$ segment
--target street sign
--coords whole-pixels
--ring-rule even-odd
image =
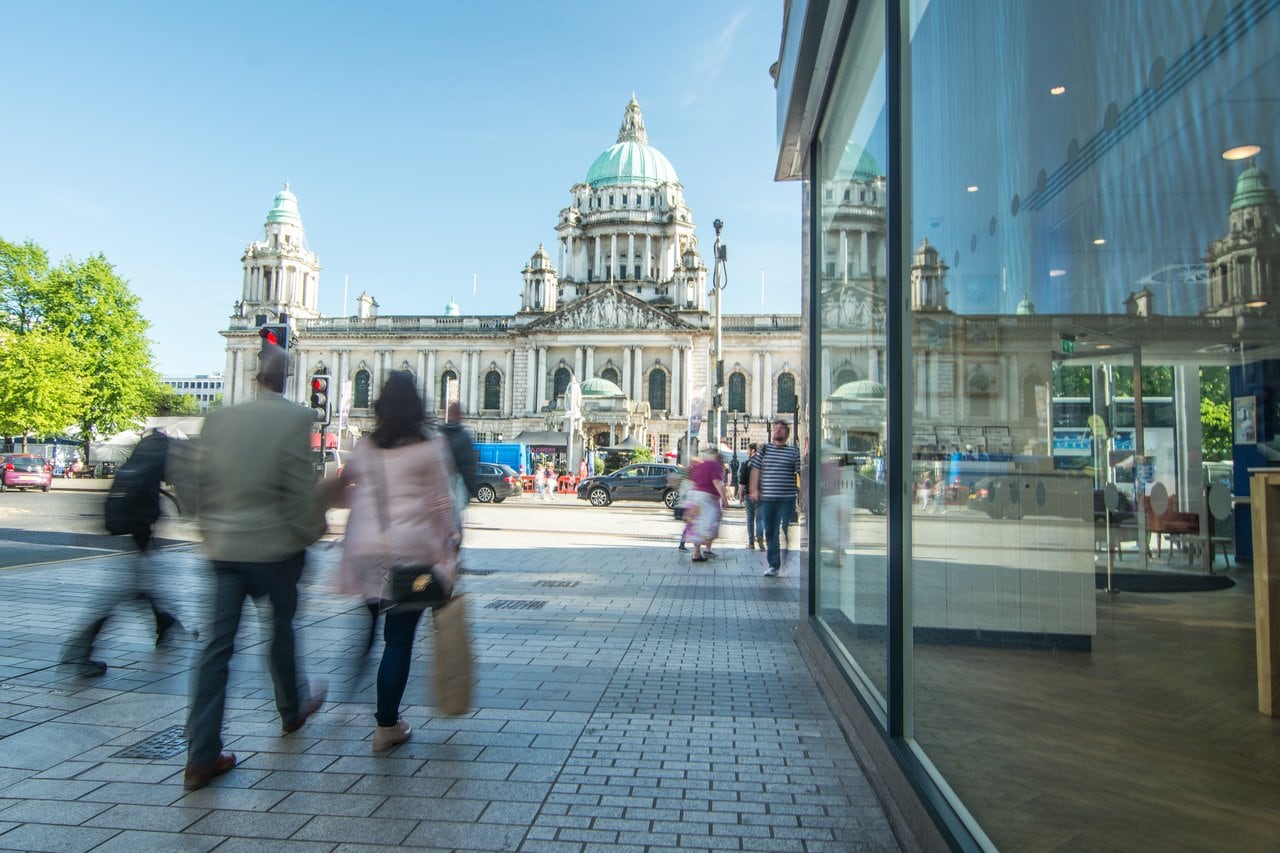
[[[1061,346],[1064,354],[1074,354],[1076,350],[1074,340],[1063,337],[1061,340]]]

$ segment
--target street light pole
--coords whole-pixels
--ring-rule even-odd
[[[727,259],[727,247],[721,241],[722,220],[717,219],[712,222],[716,237],[713,248],[713,270],[711,296],[714,302],[714,370],[715,388],[713,394],[714,411],[712,433],[712,446],[718,445],[723,434],[722,416],[723,412],[724,376],[722,341],[722,292],[727,285],[728,280],[726,263]]]

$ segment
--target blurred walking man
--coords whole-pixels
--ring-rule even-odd
[[[315,498],[315,481],[308,442],[314,417],[308,409],[285,401],[282,396],[287,370],[287,356],[279,347],[266,347],[260,358],[257,399],[211,413],[202,431],[198,476],[200,525],[215,581],[211,637],[199,660],[187,726],[189,749],[184,784],[191,791],[235,767],[235,755],[222,751],[222,729],[229,666],[245,597],[269,600],[273,610],[269,663],[283,735],[298,730],[324,702],[324,686],[313,693],[297,667],[293,625],[306,547],[323,533],[324,523]]]
[[[752,471],[750,490],[751,497],[758,502],[758,511],[763,519],[768,569],[765,576],[777,576],[781,570],[781,558],[778,535],[787,528],[794,518],[801,461],[798,449],[787,443],[790,432],[789,425],[783,420],[774,422],[771,442],[759,449],[758,461]]]

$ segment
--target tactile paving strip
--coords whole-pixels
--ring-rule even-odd
[[[567,588],[579,586],[580,581],[574,580],[541,580],[535,582],[533,586],[546,587]]]

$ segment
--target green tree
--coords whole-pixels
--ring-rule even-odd
[[[1201,385],[1201,397],[1223,405],[1229,405],[1229,369],[1225,366],[1209,366],[1200,368],[1199,373]]]
[[[25,451],[27,435],[56,435],[73,423],[83,407],[87,384],[84,378],[88,361],[71,342],[38,328],[22,333],[8,329],[0,330],[0,434],[11,436],[21,434]]]
[[[641,447],[632,451],[631,458],[631,463],[648,462],[654,461],[654,453],[647,447]]]
[[[1142,377],[1142,392],[1144,397],[1172,397],[1173,381],[1172,367],[1159,365],[1143,366]],[[1114,395],[1118,397],[1133,397],[1133,367],[1117,366],[1114,370]]]
[[[194,395],[180,393],[171,386],[163,382],[157,377],[154,385],[150,392],[151,400],[148,406],[148,411],[153,415],[158,417],[195,415],[199,413],[199,403]]]
[[[88,360],[88,391],[76,419],[87,442],[93,435],[110,435],[135,426],[147,415],[152,389],[157,381],[146,336],[149,325],[139,312],[139,300],[100,253],[80,263],[68,260],[50,272],[43,290],[43,323],[65,334]]]
[[[1201,416],[1203,457],[1205,461],[1218,461],[1232,458],[1232,437],[1231,408],[1229,404],[1201,397]]]
[[[1053,374],[1052,393],[1054,397],[1087,397],[1092,395],[1092,368],[1086,365],[1073,365],[1059,364],[1054,367]]]
[[[43,290],[48,274],[48,260],[44,250],[30,241],[22,244],[14,244],[0,238],[0,327],[23,333],[31,328],[42,318]]]
[[[0,326],[17,336],[8,339],[8,355],[16,370],[31,374],[5,376],[14,401],[35,401],[45,409],[38,418],[46,428],[33,431],[59,432],[73,424],[79,425],[86,444],[96,435],[111,434],[136,425],[149,411],[152,389],[159,378],[153,369],[146,334],[148,325],[139,310],[139,301],[101,253],[80,263],[69,259],[51,270],[44,250],[32,242],[17,244],[0,239]],[[65,364],[68,345],[78,357],[78,399],[69,414],[62,405],[69,398],[38,391],[53,386]],[[20,419],[30,421],[36,415],[27,413]],[[34,334],[30,341],[16,340]],[[68,388],[65,381],[57,389]]]

